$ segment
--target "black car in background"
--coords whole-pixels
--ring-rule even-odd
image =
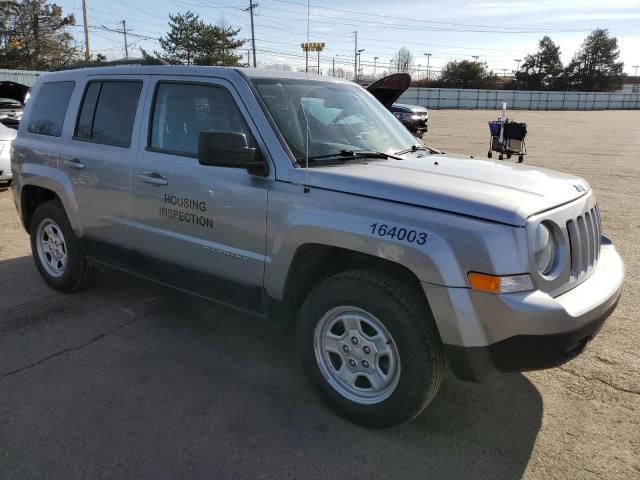
[[[421,136],[428,131],[428,111],[426,107],[412,105],[393,103],[389,109],[415,136]]]
[[[421,138],[428,129],[427,125],[428,121],[428,111],[425,107],[395,103],[404,92],[409,88],[411,81],[410,75],[403,73],[396,73],[380,79],[367,86],[367,90],[373,95],[387,108],[416,136]]]

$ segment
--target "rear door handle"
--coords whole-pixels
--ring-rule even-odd
[[[75,158],[71,160],[64,160],[63,162],[64,166],[71,168],[78,169],[83,169],[85,168],[85,164],[80,161],[79,159]]]
[[[138,174],[138,178],[142,183],[146,183],[151,185],[158,186],[168,185],[168,180],[160,174],[153,172],[144,172],[146,173]]]

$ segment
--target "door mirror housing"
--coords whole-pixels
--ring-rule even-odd
[[[199,133],[198,146],[198,160],[201,165],[225,167],[230,168],[245,168],[251,175],[262,176],[268,176],[268,165],[258,148],[248,146],[246,134],[237,132],[219,132],[203,131]]]

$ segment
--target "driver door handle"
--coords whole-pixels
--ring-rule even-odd
[[[164,177],[158,173],[154,172],[144,172],[146,173],[138,174],[138,178],[141,182],[156,186],[161,186],[168,185],[168,180]]]

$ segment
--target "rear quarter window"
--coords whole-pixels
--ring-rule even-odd
[[[32,102],[27,128],[27,131],[31,133],[57,137],[61,137],[64,121],[71,96],[76,83],[72,81],[65,81],[63,82],[50,82],[43,84],[40,88],[36,97],[30,101]]]
[[[93,81],[88,84],[81,106],[76,126],[74,139],[121,147],[130,147],[132,132],[143,82],[136,80],[108,80],[104,81]]]

